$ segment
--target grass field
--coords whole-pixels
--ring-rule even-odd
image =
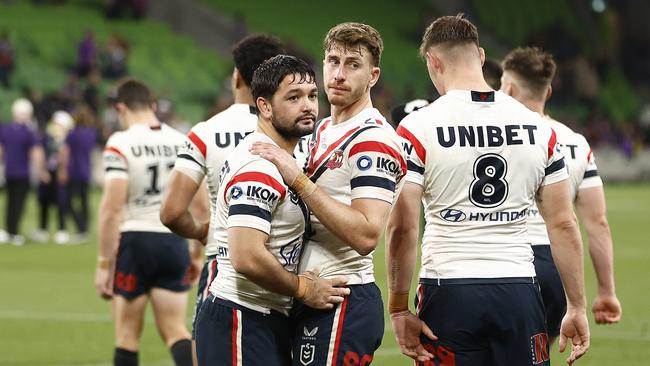
[[[101,300],[94,293],[93,280],[96,246],[92,243],[84,246],[67,246],[27,244],[23,247],[0,245],[0,365],[111,365],[113,335],[109,304]],[[618,295],[623,305],[623,318],[620,324],[609,326],[591,326],[592,346],[589,353],[577,365],[647,365],[650,358],[650,282],[647,277],[650,258],[646,234],[650,220],[650,185],[611,185],[606,188],[610,223],[614,237],[616,274]],[[141,365],[173,365],[168,350],[163,347],[149,313],[142,341],[140,357]],[[386,366],[413,365],[407,358],[399,354],[388,320],[383,344],[377,353],[373,365]],[[32,195],[22,228],[22,232],[29,233],[36,226],[36,210]],[[376,253],[377,280],[386,296],[383,246]],[[588,300],[592,301],[595,291],[593,270],[588,262],[586,273]],[[564,356],[553,349],[552,360],[555,365],[563,364]],[[0,196],[0,222],[4,223],[4,191]],[[97,207],[99,192],[93,192],[93,212]]]

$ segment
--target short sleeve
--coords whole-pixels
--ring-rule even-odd
[[[201,134],[198,130],[202,123],[196,126],[188,133],[182,146],[177,155],[175,166],[176,167],[187,169],[204,175],[206,171],[206,161],[207,147]]]
[[[270,235],[272,215],[279,203],[284,200],[287,193],[287,186],[282,183],[282,179],[276,168],[269,162],[258,160],[248,164],[238,171],[226,184],[224,191],[224,199],[228,207],[228,214],[227,227],[246,227],[256,229]]]
[[[350,181],[351,191],[351,199],[366,198],[379,199],[391,203],[393,202],[397,186],[407,172],[407,163],[399,138],[394,131],[381,128],[375,128],[359,136],[350,147],[348,158],[348,163],[352,172]],[[390,137],[389,133],[395,135]]]
[[[544,178],[541,185],[543,186],[559,182],[568,178],[568,173],[565,164],[564,157],[561,152],[558,144],[555,131],[551,129],[551,135],[548,142],[547,149],[547,157],[548,155]]]
[[[123,151],[124,149],[113,135],[108,140],[103,152],[103,161],[105,172],[105,179],[128,179],[128,162],[126,156]]]
[[[426,159],[426,151],[421,141],[416,137],[415,128],[408,115],[403,122],[397,127],[397,133],[403,140],[403,149],[407,158],[407,168],[406,181],[417,184],[421,186],[424,184],[424,174]]]
[[[591,148],[589,148],[587,156],[587,163],[584,175],[582,180],[578,188],[579,190],[582,189],[603,186],[602,180],[598,172],[593,152]]]

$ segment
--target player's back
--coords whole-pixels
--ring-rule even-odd
[[[597,169],[592,151],[586,139],[582,135],[575,132],[565,125],[546,116],[545,119],[551,128],[555,131],[557,139],[557,144],[564,158],[568,173],[571,190],[571,197],[574,201],[579,189],[593,187],[602,185],[602,181],[598,175]],[[549,245],[550,243],[544,222],[535,203],[530,207],[527,224],[530,240],[532,245]]]
[[[423,263],[421,276],[431,278],[485,278],[535,276],[526,228],[526,211],[531,205],[541,184],[562,180],[565,176],[563,161],[555,148],[555,138],[552,130],[538,114],[530,111],[518,102],[501,92],[480,92],[452,90],[429,106],[407,116],[401,124],[398,133],[409,140],[413,146],[405,146],[410,158],[408,180],[423,186],[426,224],[423,240]]]
[[[184,140],[184,135],[178,131],[164,124],[159,127],[154,128],[144,125],[136,124],[124,131],[114,133],[107,141],[104,156],[107,174],[117,174],[128,180],[128,196],[124,219],[120,231],[170,232],[160,221],[159,215],[162,193],[167,183],[175,162],[176,156]]]
[[[214,235],[217,192],[219,188],[220,173],[226,159],[239,143],[249,134],[255,130],[257,123],[257,115],[254,107],[244,104],[235,104],[209,119],[194,126],[187,136],[187,140],[178,154],[178,162],[179,166],[193,170],[202,171],[205,175],[210,201],[211,217],[206,252],[208,256],[216,254],[217,247]]]

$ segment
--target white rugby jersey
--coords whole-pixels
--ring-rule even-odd
[[[535,113],[502,92],[481,92],[452,90],[430,105],[408,115],[399,126],[398,133],[411,143],[405,146],[409,157],[407,181],[423,186],[423,201],[426,221],[422,247],[422,263],[420,277],[425,278],[490,278],[534,276],[533,255],[526,229],[527,211],[533,202],[539,187],[566,179],[567,175],[562,156],[556,146],[555,133],[539,114]]]
[[[215,255],[217,251],[217,243],[214,236],[216,215],[216,201],[221,169],[229,154],[234,150],[235,146],[256,128],[258,118],[254,107],[244,104],[233,104],[233,105],[209,119],[194,126],[188,134],[185,143],[179,152],[176,167],[188,169],[198,173],[202,177],[206,177],[206,181],[210,200],[210,210],[211,214],[207,241],[205,251],[207,256]]]
[[[309,147],[310,135],[306,135],[301,138],[298,142],[294,150],[294,157],[298,166],[303,169],[306,169],[306,165],[309,154]]]
[[[209,289],[214,296],[228,300],[257,311],[267,313],[272,309],[288,315],[292,302],[292,298],[265,290],[234,270],[229,258],[228,245],[228,227],[245,227],[259,230],[269,235],[266,247],[277,259],[287,271],[296,273],[301,252],[308,211],[299,196],[286,185],[276,167],[270,162],[250,153],[249,149],[255,141],[275,144],[272,139],[263,134],[255,132],[245,138],[229,156],[223,167],[217,198],[215,236],[217,243],[218,274]]]
[[[580,189],[602,186],[602,181],[599,176],[593,153],[588,143],[584,137],[563,124],[548,117],[544,117],[556,133],[557,139],[557,143],[565,159],[565,163],[568,171],[571,188],[571,197],[575,200],[577,194]],[[551,245],[547,232],[545,224],[535,203],[529,209],[528,226],[528,232],[532,245]]]
[[[406,170],[406,158],[401,145],[401,140],[392,127],[376,109],[372,108],[362,111],[348,120],[334,125],[330,118],[325,118],[316,126],[309,143],[310,152],[307,167],[307,176],[333,198],[347,205],[351,204],[352,200],[362,198],[378,199],[393,204],[398,196]],[[319,270],[322,277],[341,275],[348,277],[348,285],[374,282],[372,253],[363,257],[321,224],[315,215],[311,215],[311,232],[300,263],[300,271],[311,270]]]
[[[108,140],[104,149],[103,158],[105,169],[105,179],[128,179],[128,201],[120,231],[171,232],[160,222],[159,215],[162,193],[167,183],[175,162],[177,153],[184,141],[184,135],[178,131],[165,124],[161,124],[160,128],[152,128],[146,125],[136,124],[124,131],[115,132]]]

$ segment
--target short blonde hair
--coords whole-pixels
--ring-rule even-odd
[[[341,44],[347,49],[358,47],[362,45],[366,47],[371,54],[373,66],[379,66],[382,52],[384,47],[382,38],[377,30],[371,26],[366,24],[353,22],[345,22],[337,25],[330,29],[325,37],[323,44],[325,51],[329,51],[335,44]]]

